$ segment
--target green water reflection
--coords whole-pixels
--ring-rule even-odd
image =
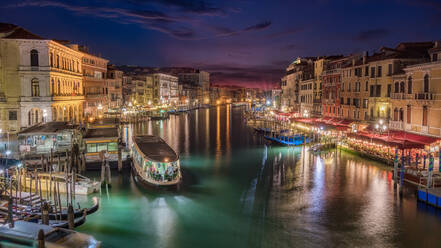
[[[160,192],[142,189],[135,184],[129,172],[121,174],[113,173],[111,190],[97,194],[101,200],[100,211],[88,217],[87,223],[77,230],[91,234],[104,243],[104,247],[344,247],[402,247],[429,246],[441,243],[441,220],[438,213],[422,207],[418,207],[412,190],[407,190],[402,201],[395,196],[391,172],[385,167],[346,153],[329,153],[320,158],[311,154],[303,147],[293,148],[266,146],[264,140],[246,127],[241,116],[242,108],[222,107],[198,110],[186,115],[172,116],[170,120],[144,123],[129,127],[126,131],[127,137],[140,132],[161,135],[181,156],[181,165],[187,177],[184,188],[179,192]],[[92,177],[98,177],[98,173],[88,173]]]

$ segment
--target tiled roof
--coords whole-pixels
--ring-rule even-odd
[[[10,33],[4,37],[2,38],[9,39],[39,39],[41,40],[45,38],[43,38],[39,36],[34,34],[23,28],[13,24],[5,23],[0,23],[0,33]]]
[[[17,28],[17,26],[13,24],[7,23],[0,23],[0,33],[4,33],[9,32],[16,28]]]

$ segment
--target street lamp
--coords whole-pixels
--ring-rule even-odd
[[[44,111],[43,109],[43,121],[46,122],[47,112],[46,108]]]

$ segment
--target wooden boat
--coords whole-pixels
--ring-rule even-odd
[[[164,120],[169,118],[169,113],[165,111],[153,111],[150,116],[151,120]]]
[[[68,181],[66,182],[66,173],[53,173],[39,172],[37,174],[39,183],[38,184],[38,189],[45,192],[53,187],[54,182],[59,182],[59,187],[60,193],[67,193],[68,189],[70,193],[70,185],[66,184],[71,184],[70,180],[72,176],[70,175],[67,177]],[[99,192],[101,184],[100,182],[94,181],[86,177],[77,174],[75,180],[74,190],[76,195],[86,195],[94,193]],[[31,188],[34,192],[37,186],[34,173],[26,173],[21,176],[21,185],[26,188]],[[53,179],[51,182],[51,176]]]
[[[176,153],[167,143],[158,136],[149,135],[133,136],[133,144],[131,149],[133,161],[132,165],[132,169],[134,173],[135,180],[140,183],[152,186],[176,186],[180,183],[182,178],[180,168],[179,156]]]
[[[16,221],[11,229],[8,224],[0,225],[0,246],[13,247],[38,247],[38,238],[40,230],[43,232],[43,236],[46,247],[89,247],[87,248],[101,247],[101,242],[97,240],[92,236],[74,231],[61,228],[54,228],[50,226],[41,224],[23,221]]]

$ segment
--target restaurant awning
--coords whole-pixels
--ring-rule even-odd
[[[393,131],[388,134],[388,133],[381,134],[377,133],[362,132],[354,133],[348,133],[348,137],[356,138],[360,138],[366,140],[374,142],[377,142],[386,145],[399,148],[400,149],[411,149],[415,148],[420,149],[424,149],[426,144],[425,143],[415,142],[415,141],[400,137],[400,139],[397,135],[396,137],[394,132]],[[406,137],[408,136],[404,136],[402,137]]]
[[[390,133],[391,136],[396,139],[401,140],[405,140],[420,144],[429,145],[433,143],[437,142],[441,139],[434,137],[422,135],[417,134],[404,131],[391,130]]]

